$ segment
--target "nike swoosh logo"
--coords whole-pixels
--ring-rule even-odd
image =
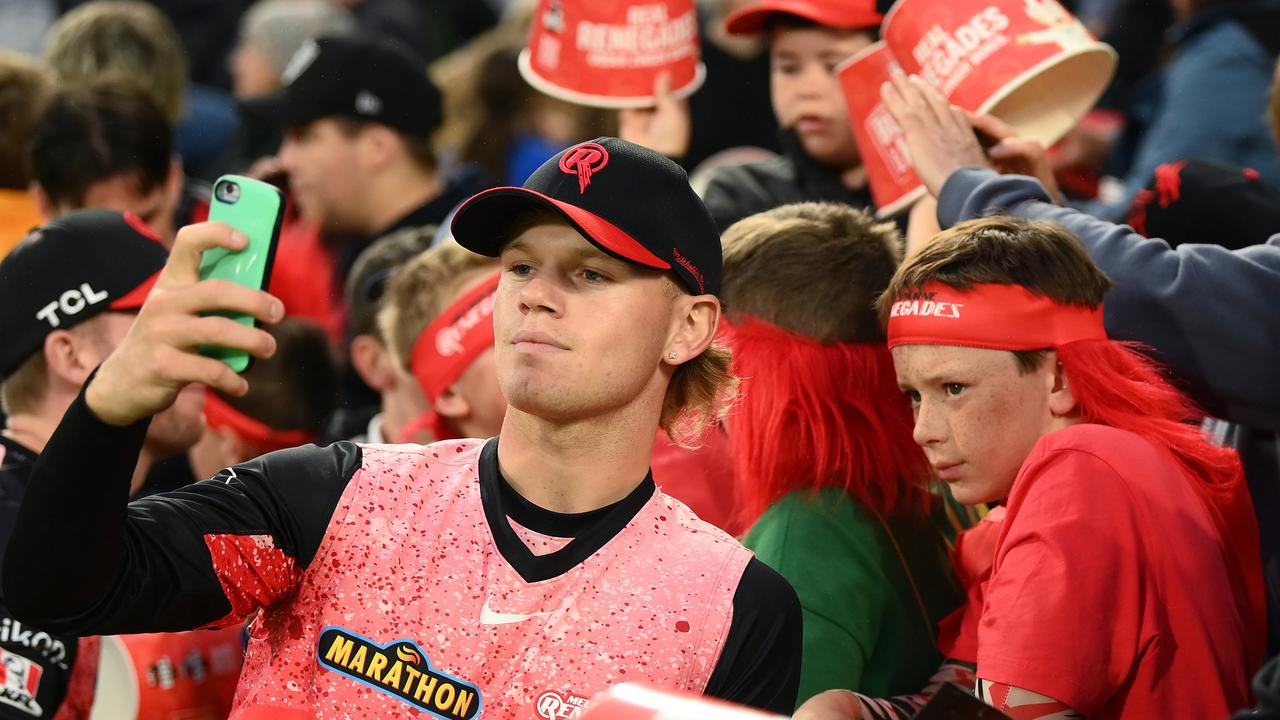
[[[483,625],[498,625],[519,622],[535,617],[551,615],[550,611],[525,614],[503,613],[495,612],[490,609],[490,597],[487,597],[481,609],[479,622]]]

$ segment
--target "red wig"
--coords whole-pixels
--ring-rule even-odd
[[[792,491],[832,487],[841,489],[882,517],[919,516],[928,511],[929,466],[912,436],[913,420],[909,404],[898,388],[889,351],[883,343],[824,343],[746,315],[731,326],[727,335],[733,350],[734,372],[743,380],[739,403],[726,421],[731,435],[742,520],[748,526],[775,501]]]
[[[1159,446],[1168,447],[1188,472],[1209,486],[1231,487],[1242,481],[1239,458],[1234,450],[1215,446],[1206,439],[1198,426],[1187,422],[1202,419],[1205,415],[1181,392],[1169,383],[1161,369],[1134,345],[1108,340],[1087,340],[1064,344],[1056,350],[1082,420],[1132,432]]]
[[[1160,368],[1134,345],[1111,341],[1086,340],[1062,345],[1056,351],[1083,420],[1132,432],[1160,447],[1167,447],[1190,475],[1210,517],[1224,541],[1224,564],[1229,574],[1240,617],[1251,627],[1265,627],[1266,616],[1256,520],[1236,450],[1218,447],[1208,441],[1197,424],[1188,424],[1204,416],[1191,401],[1168,382]],[[1265,633],[1251,633],[1249,655],[1251,662],[1261,658]]]

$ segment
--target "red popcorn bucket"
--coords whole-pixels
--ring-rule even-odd
[[[882,28],[884,39],[906,73],[917,74],[938,89],[955,105],[970,111],[991,114],[1012,126],[1019,134],[1049,145],[1059,139],[1091,108],[1108,85],[1116,64],[1115,50],[1092,37],[1081,23],[1054,0],[898,0],[888,13]]]
[[[520,73],[531,86],[546,94],[576,104],[608,108],[652,107],[655,78],[664,71],[670,73],[672,90],[677,97],[687,97],[701,86],[706,71],[699,59],[699,37],[694,0],[539,0],[527,45],[518,58]]]
[[[892,215],[909,206],[927,192],[913,168],[901,129],[881,101],[880,86],[889,79],[889,69],[897,64],[885,42],[877,42],[844,61],[836,69],[848,109],[848,114],[863,165],[866,169],[873,199],[879,217]]]

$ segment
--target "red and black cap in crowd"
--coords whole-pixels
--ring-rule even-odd
[[[759,0],[730,14],[726,21],[726,30],[731,34],[739,35],[760,33],[766,29],[777,15],[788,15],[804,19],[822,26],[846,30],[878,28],[885,16],[876,0]]]
[[[284,87],[270,95],[241,102],[244,112],[287,125],[302,125],[325,117],[338,116],[383,124],[414,136],[428,136],[441,123],[443,109],[442,94],[426,76],[425,64],[404,47],[391,40],[361,35],[325,36],[305,42],[293,56],[283,74]]]
[[[109,210],[91,209],[72,212],[33,231],[0,262],[0,353],[0,378],[6,378],[33,354],[40,351],[47,336],[55,330],[66,330],[107,310],[132,311],[142,306],[168,256],[158,237],[138,217]]]
[[[689,184],[685,170],[665,156],[619,138],[602,137],[568,148],[545,162],[521,187],[498,187],[479,193],[462,204],[452,220],[451,233],[463,247],[482,255],[497,257],[511,237],[511,227],[531,211],[546,210],[558,215],[604,252],[639,265],[671,271],[691,294],[717,294],[721,286],[722,259],[719,235],[709,212]]]
[[[1257,172],[1252,169],[1199,160],[1183,160],[1159,165],[1147,186],[1137,194],[1126,222],[1146,237],[1162,238],[1174,247],[1184,243],[1211,243],[1234,249],[1264,243],[1273,235],[1280,233],[1280,192],[1262,180]]]

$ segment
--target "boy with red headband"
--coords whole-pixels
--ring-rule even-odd
[[[539,168],[522,187],[498,188],[471,198],[455,214],[452,232],[471,251],[501,258],[502,273],[493,300],[495,362],[509,407],[497,438],[438,442],[429,446],[336,444],[288,449],[224,470],[209,481],[126,505],[124,490],[149,417],[191,381],[243,395],[245,380],[193,349],[209,342],[270,356],[274,343],[266,332],[200,312],[231,309],[273,323],[284,313],[279,301],[263,292],[198,278],[199,257],[206,248],[240,249],[246,240],[222,224],[209,223],[184,229],[133,329],[68,410],[35,470],[4,561],[2,596],[20,618],[46,621],[50,630],[131,632],[226,625],[256,614],[232,719],[420,718],[425,712],[442,719],[570,717],[590,696],[628,679],[787,713],[794,705],[799,659],[800,611],[791,586],[734,540],[658,490],[648,470],[656,430],[717,419],[733,383],[726,351],[712,345],[719,319],[721,257],[718,233],[681,169],[665,157],[612,137],[568,147]],[[461,345],[471,339],[440,332]]]
[[[394,359],[417,380],[433,410],[410,423],[404,432],[411,432],[420,426],[440,440],[464,437],[491,437],[499,433],[508,405],[499,388],[494,358],[493,301],[500,274],[494,259],[472,253],[451,240],[426,251],[407,263],[388,285],[377,323]]]
[[[1236,452],[1211,445],[1187,420],[1197,412],[1144,355],[1108,339],[1102,324],[1102,298],[1112,284],[1089,260],[1079,240],[1054,223],[991,217],[959,224],[941,234],[900,268],[880,302],[900,386],[915,409],[915,437],[935,470],[962,503],[1003,501],[1007,513],[998,528],[987,576],[972,594],[959,632],[942,647],[952,658],[976,663],[978,696],[1013,717],[1163,718],[1168,717],[1221,718],[1250,702],[1247,681],[1262,656],[1266,623],[1256,524]],[[855,711],[877,706],[861,700]]]

